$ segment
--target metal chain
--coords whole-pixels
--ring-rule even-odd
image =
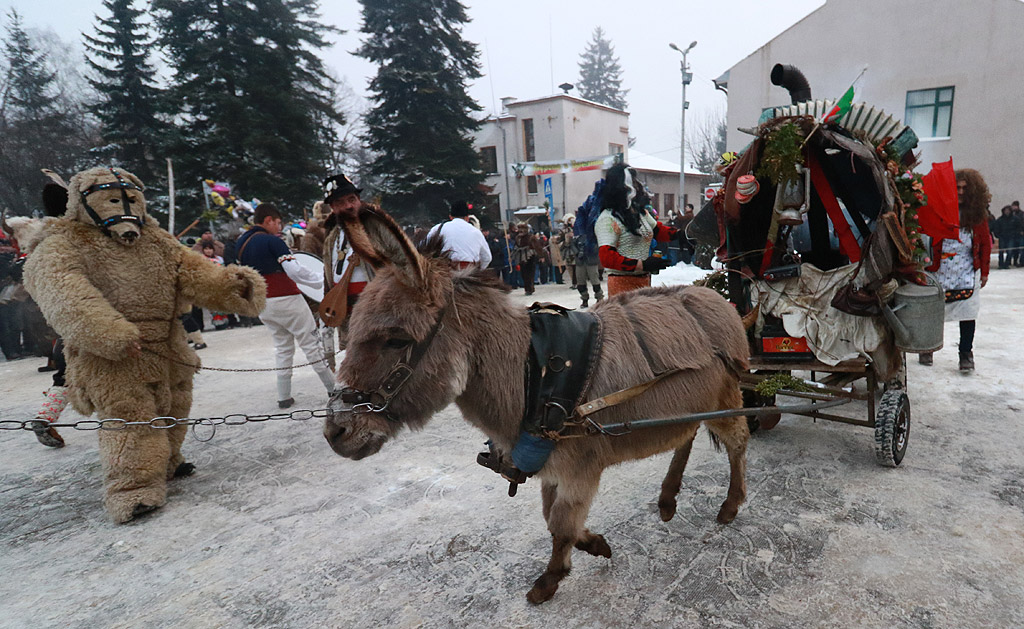
[[[113,418],[62,423],[60,422],[50,423],[40,419],[22,421],[12,420],[0,420],[0,430],[35,430],[34,425],[42,422],[47,428],[70,428],[81,431],[110,430],[122,430],[136,426],[145,426],[155,429],[168,429],[178,426],[192,426],[193,436],[200,441],[209,441],[215,434],[217,425],[226,425],[230,426],[281,420],[304,421],[314,418],[326,418],[329,409],[300,409],[291,412],[257,415],[238,413],[214,417],[190,418],[156,417],[149,420],[135,421]],[[195,426],[208,426],[212,429],[209,437],[202,439],[196,433]]]
[[[234,369],[210,367],[194,364],[179,360],[172,356],[166,355],[143,346],[142,350],[180,365],[187,366],[199,370],[226,372],[263,372],[286,371],[328,362],[327,356],[321,359],[306,363],[289,367],[263,368]]]

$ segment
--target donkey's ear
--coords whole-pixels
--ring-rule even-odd
[[[401,268],[415,285],[424,285],[428,271],[426,261],[416,250],[413,244],[401,228],[391,216],[374,205],[363,203],[356,217],[345,216],[342,221],[342,226],[354,250],[368,263],[377,270],[391,263]]]

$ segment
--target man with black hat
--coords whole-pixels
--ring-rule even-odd
[[[470,268],[479,269],[486,268],[490,263],[492,258],[489,246],[482,232],[467,221],[471,211],[467,203],[462,201],[458,201],[450,204],[449,220],[434,226],[427,235],[427,241],[439,233],[443,243],[443,252],[449,254],[454,267],[461,269]]]
[[[329,177],[323,181],[324,207],[330,212],[324,223],[324,228],[327,233],[322,254],[325,266],[326,292],[331,290],[337,283],[347,282],[348,313],[350,313],[362,291],[375,274],[371,266],[362,262],[359,256],[353,250],[341,226],[344,218],[356,216],[364,204],[358,195],[362,192],[343,172]],[[344,330],[348,327],[343,323],[339,334],[338,351],[345,348]],[[333,340],[328,339],[329,343],[333,345]]]

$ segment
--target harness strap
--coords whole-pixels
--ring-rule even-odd
[[[126,182],[112,166],[109,171],[117,178],[117,182],[111,182],[93,185],[81,192],[82,202],[87,213],[97,226],[101,228],[105,234],[110,235],[110,227],[120,222],[130,222],[136,224],[141,231],[143,225],[141,217],[133,214],[124,214],[112,216],[104,220],[100,218],[98,214],[87,202],[87,196],[94,192],[115,188],[120,189],[121,193],[122,206],[126,211],[130,206],[126,191],[132,189],[142,191],[140,187],[131,182]]]

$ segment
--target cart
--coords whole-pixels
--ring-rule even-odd
[[[913,173],[917,135],[898,119],[869,104],[858,103],[844,109],[831,100],[813,100],[805,77],[793,66],[776,65],[771,74],[771,82],[789,90],[793,104],[765,109],[756,127],[744,131],[754,137],[743,152],[726,154],[716,169],[726,181],[714,199],[708,201],[686,231],[689,238],[717,250],[727,272],[720,291],[736,306],[748,329],[752,358],[749,372],[740,378],[751,431],[773,429],[783,412],[874,429],[876,458],[881,465],[895,467],[905,458],[910,432],[910,402],[907,395],[906,352],[930,351],[941,346],[941,303],[939,307],[938,341],[910,342],[907,329],[887,306],[908,283],[918,282],[924,251],[916,211],[925,205],[920,176]],[[841,334],[818,334],[827,325],[871,330],[849,344]],[[795,372],[802,375],[787,386],[766,380]],[[857,401],[866,403],[866,416],[854,416],[845,406]],[[776,405],[776,396],[799,399],[804,403]],[[794,316],[813,320],[811,325],[793,324]]]
[[[910,402],[906,389],[905,353],[900,355],[904,365],[896,377],[883,382],[878,377],[871,363],[865,359],[847,361],[831,366],[816,360],[788,362],[759,357],[752,360],[749,373],[742,375],[740,385],[744,393],[745,405],[758,411],[747,415],[748,425],[753,433],[760,429],[769,430],[775,427],[784,412],[796,415],[865,427],[873,429],[876,461],[882,466],[893,467],[900,465],[907,450],[910,431]],[[769,398],[760,394],[754,389],[758,384],[777,373],[795,372],[809,372],[806,381],[812,383],[810,391],[782,388]],[[844,409],[833,409],[855,401],[866,401],[866,418],[839,413]],[[811,401],[810,408],[794,406],[776,406],[776,396],[792,397]]]

